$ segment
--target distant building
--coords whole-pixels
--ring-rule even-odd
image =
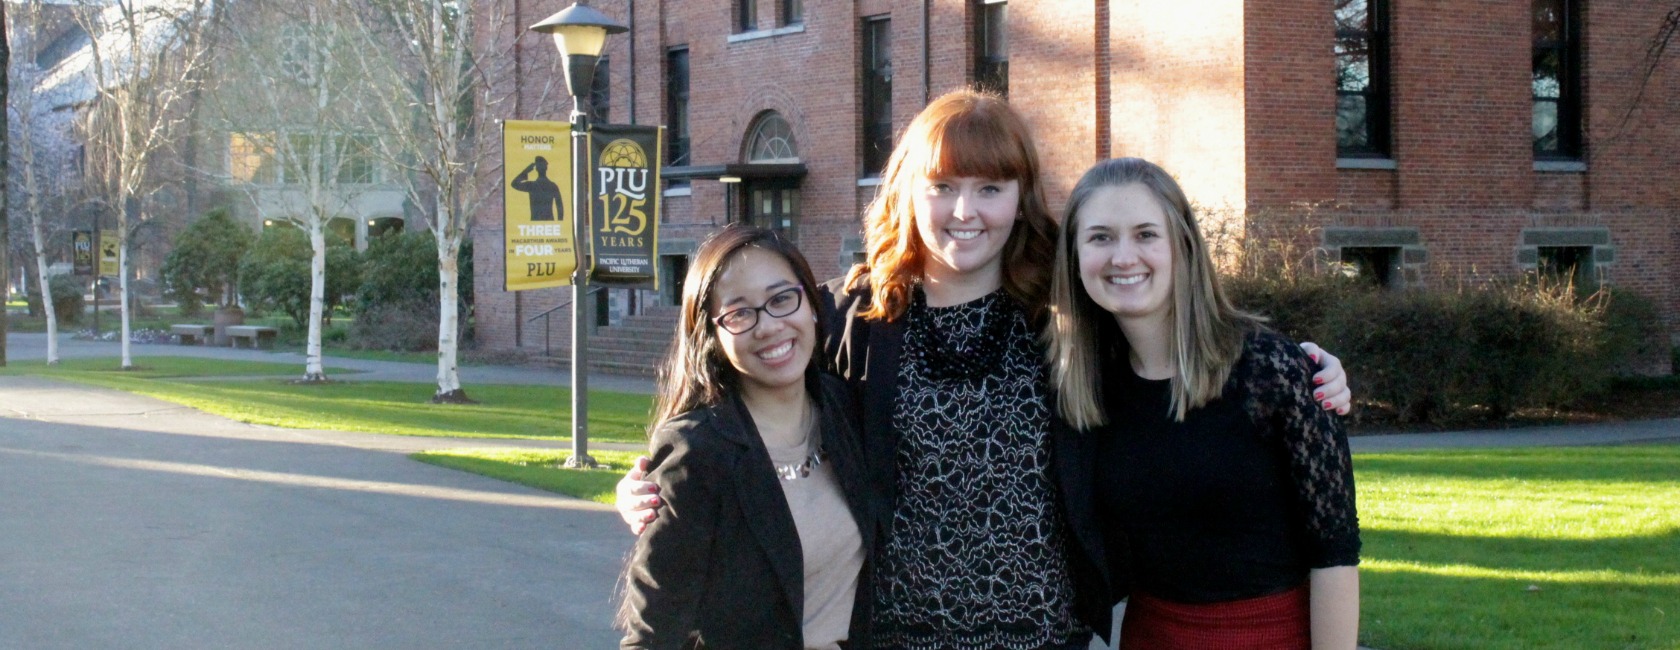
[[[1109,0],[961,1],[644,0],[593,4],[625,23],[634,5],[634,34],[610,39],[599,86],[610,120],[669,126],[662,240],[663,291],[630,298],[620,290],[600,312],[606,324],[671,303],[695,243],[726,222],[747,221],[785,230],[796,239],[822,277],[841,274],[860,254],[859,220],[893,139],[931,96],[972,83],[1004,91],[1034,126],[1056,210],[1084,168],[1116,155],[1147,157],[1172,171],[1209,215],[1256,235],[1294,237],[1382,283],[1397,287],[1446,276],[1552,273],[1634,289],[1658,302],[1672,333],[1680,329],[1680,107],[1680,51],[1645,75],[1645,50],[1670,6],[1645,0],[1525,0],[1424,2],[1420,0]],[[530,320],[569,299],[569,290],[502,293],[500,206],[492,201],[475,222],[477,338],[493,349],[567,348],[569,319]],[[563,120],[570,107],[550,43],[522,30],[567,4],[546,0],[515,4],[507,38],[518,37],[515,100],[501,107],[507,118]]]

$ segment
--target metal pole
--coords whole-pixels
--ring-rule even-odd
[[[572,207],[574,242],[578,262],[573,274],[572,305],[573,326],[572,337],[571,383],[572,455],[564,465],[573,468],[595,468],[597,463],[587,452],[587,320],[586,298],[588,294],[589,259],[586,254],[590,233],[588,225],[589,203],[587,178],[589,157],[587,134],[589,126],[588,116],[583,109],[583,95],[574,95],[574,110],[571,115],[571,137],[573,157],[572,190]]]

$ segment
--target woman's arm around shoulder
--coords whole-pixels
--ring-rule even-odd
[[[1341,416],[1322,409],[1313,395],[1311,379],[1315,364],[1299,347],[1285,337],[1271,332],[1258,332],[1249,336],[1244,362],[1252,411],[1279,437],[1287,452],[1291,476],[1305,515],[1311,568],[1356,565],[1360,546],[1351,456]]]
[[[1358,565],[1360,544],[1350,452],[1340,417],[1323,409],[1313,394],[1312,375],[1315,365],[1304,351],[1284,337],[1270,333],[1258,333],[1250,337],[1245,361],[1250,364],[1252,395],[1288,451],[1290,474],[1304,515],[1310,595],[1309,606],[1314,650],[1351,650],[1356,647],[1359,613]]]
[[[659,426],[654,432],[650,451],[652,459],[647,479],[658,486],[663,502],[662,514],[649,524],[636,543],[626,574],[624,599],[620,614],[624,648],[682,648],[701,623],[700,611],[707,587],[707,573],[710,566],[722,498],[717,489],[723,484],[714,436],[709,435],[710,419],[701,411],[680,416]]]

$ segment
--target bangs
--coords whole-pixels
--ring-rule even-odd
[[[921,166],[924,177],[975,177],[996,180],[1017,180],[1031,178],[1033,165],[1028,148],[1032,146],[1025,138],[1025,127],[1010,112],[997,110],[972,110],[953,115],[930,125],[926,158]]]

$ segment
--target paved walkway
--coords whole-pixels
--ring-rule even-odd
[[[618,636],[610,627],[615,580],[632,540],[605,506],[408,460],[404,453],[421,448],[486,445],[487,440],[462,441],[274,428],[238,423],[142,396],[30,377],[0,378],[0,648],[613,648]]]

